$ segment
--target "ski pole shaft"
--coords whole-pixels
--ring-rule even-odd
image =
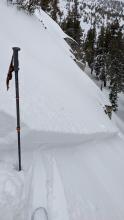
[[[13,57],[14,63],[15,79],[15,84],[16,100],[16,106],[17,122],[17,129],[18,145],[18,151],[19,167],[19,171],[21,171],[21,146],[20,131],[20,113],[19,98],[19,82],[18,78],[19,66],[18,57],[18,53],[20,50],[20,48],[16,47],[14,47],[13,50]]]

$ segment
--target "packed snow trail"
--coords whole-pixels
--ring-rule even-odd
[[[34,160],[33,158],[34,164],[33,174],[32,181],[32,209],[31,214],[32,212],[34,216],[34,211],[32,210],[37,210],[38,207],[43,207],[47,211],[48,219],[54,219],[63,220],[61,219],[69,220],[68,217],[66,200],[65,198],[64,191],[60,175],[54,159],[49,153],[43,150],[39,149],[36,150],[34,154]],[[42,189],[40,191],[36,190],[38,189]],[[60,202],[61,200],[61,204],[60,206]]]
[[[34,200],[32,199],[34,205],[32,206],[34,211],[38,207],[44,207],[48,211],[48,215],[51,220],[68,219],[76,220],[77,219],[82,220],[82,218],[89,220],[100,220],[98,219],[107,220],[122,220],[124,216],[123,206],[124,202],[124,192],[123,187],[124,179],[123,170],[124,163],[123,159],[124,155],[123,142],[119,137],[112,137],[114,138],[109,138],[102,141],[100,139],[78,145],[74,147],[69,146],[58,148],[59,143],[51,148],[42,149],[42,147],[35,151],[33,160],[35,164],[33,174],[34,172],[33,181],[33,196]],[[42,188],[41,192],[36,189]],[[64,212],[66,216],[63,216]]]
[[[72,141],[65,143],[65,146],[58,142],[55,143],[50,147],[42,145],[37,148],[34,146],[31,151],[28,145],[23,152],[23,167],[25,175],[24,182],[27,186],[23,190],[24,194],[23,207],[23,212],[25,217],[17,218],[15,207],[17,200],[15,200],[14,209],[9,209],[14,217],[16,216],[16,220],[30,220],[35,210],[40,207],[43,207],[47,210],[50,220],[82,220],[82,218],[89,220],[93,219],[94,220],[123,220],[124,214],[124,192],[123,188],[124,180],[123,168],[124,164],[124,155],[123,140],[117,135],[102,139],[97,139],[77,144],[76,143],[72,145]],[[1,150],[0,160],[6,162],[13,163],[16,161],[17,155],[16,149],[10,150]],[[2,166],[0,171],[2,170],[8,182],[9,180]],[[0,203],[3,210],[6,214],[6,209],[4,209],[4,203]],[[7,192],[7,199],[12,194],[10,189],[10,195],[8,190]],[[1,191],[5,197],[5,190]],[[22,209],[17,211],[22,214]],[[4,179],[0,174],[0,180]],[[9,204],[8,199],[4,200]],[[0,212],[0,217],[4,213]],[[9,218],[5,215],[5,220]],[[15,194],[17,197],[18,189]],[[62,135],[62,143],[63,141],[63,133]],[[29,145],[31,140],[29,138]],[[7,167],[7,174],[9,171]]]

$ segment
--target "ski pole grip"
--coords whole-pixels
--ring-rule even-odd
[[[13,52],[14,66],[14,71],[18,71],[19,69],[19,64],[18,57],[18,53],[21,49],[18,47],[13,47],[12,50],[13,48]]]

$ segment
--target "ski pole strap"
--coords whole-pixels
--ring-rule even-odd
[[[9,68],[6,80],[7,91],[9,88],[9,81],[12,80],[12,74],[14,70],[14,64],[13,66],[14,57],[12,56]]]

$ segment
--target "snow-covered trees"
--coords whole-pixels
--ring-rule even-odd
[[[95,54],[94,69],[97,77],[102,81],[101,86],[101,90],[102,88],[104,83],[104,86],[106,86],[106,76],[107,78],[106,74],[107,58],[107,50],[106,45],[105,34],[105,30],[104,25],[101,29],[100,35],[98,36],[98,40],[97,40],[95,52],[96,52]]]
[[[94,70],[99,79],[104,82],[105,87],[107,82],[110,90],[110,94],[109,97],[113,107],[113,110],[116,111],[118,106],[117,107],[118,94],[119,92],[123,92],[124,90],[124,44],[122,28],[119,24],[118,20],[114,20],[116,21],[111,24],[109,24],[106,28],[104,27],[101,28],[101,31],[98,37],[96,50]]]
[[[118,21],[116,21],[110,26],[109,30],[107,30],[109,33],[110,38],[109,49],[109,57],[108,72],[108,76],[110,83],[110,100],[112,103],[113,107],[116,112],[117,108],[117,94],[122,91],[123,91],[124,87],[124,54],[122,29],[120,26]]]
[[[80,24],[79,14],[78,9],[78,1],[76,0],[74,0],[74,3],[72,7],[71,8],[69,3],[71,2],[68,2],[68,13],[66,19],[64,19],[63,23],[61,25],[65,32],[75,40],[79,45],[81,44],[82,30]]]
[[[88,31],[85,43],[84,44],[86,60],[90,68],[92,74],[94,70],[94,72],[97,77],[97,79],[101,81],[101,91],[104,85],[105,88],[107,85],[110,91],[109,97],[113,107],[114,112],[118,109],[118,93],[123,92],[124,92],[124,41],[123,30],[123,26],[120,25],[118,20],[116,19],[115,21],[110,24],[109,23],[106,27],[102,26],[100,31],[98,35],[96,32],[95,26]]]

